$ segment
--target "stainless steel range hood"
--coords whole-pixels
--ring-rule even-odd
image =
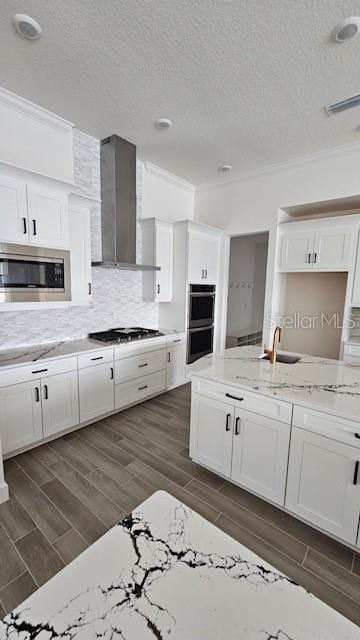
[[[100,152],[102,209],[101,213],[102,241],[102,262],[92,262],[93,266],[97,266],[127,270],[160,270],[160,266],[136,264],[136,146],[116,135],[113,135],[102,140]]]

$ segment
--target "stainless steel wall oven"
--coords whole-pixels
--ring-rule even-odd
[[[187,348],[187,362],[188,364],[213,351],[214,322],[215,304],[215,295],[216,289],[215,285],[211,285],[191,284],[189,288],[189,306],[188,325]]]

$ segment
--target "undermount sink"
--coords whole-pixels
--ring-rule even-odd
[[[276,362],[284,363],[289,364],[293,364],[298,362],[301,360],[301,356],[286,354],[277,353]],[[260,355],[260,359],[269,360],[270,358],[269,354],[265,354]]]

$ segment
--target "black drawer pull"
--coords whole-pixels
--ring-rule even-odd
[[[238,397],[233,395],[229,393],[226,393],[226,397],[239,401],[243,401],[245,399],[242,397]]]
[[[353,485],[355,485],[356,486],[358,482],[359,463],[359,461],[356,461],[355,464],[354,474],[353,481]]]
[[[144,390],[144,389],[148,388],[148,385],[144,385],[138,388],[139,392],[140,390]]]
[[[239,435],[240,431],[240,417],[237,417],[235,423],[235,435]]]
[[[139,363],[138,368],[142,368],[148,366],[148,363],[142,363],[144,364],[140,364]]]
[[[181,342],[181,339],[176,339],[172,341],[174,342],[173,343]]]
[[[360,433],[355,433],[354,436],[355,434],[355,438],[360,439]]]
[[[93,361],[95,361],[103,359],[103,356],[98,356],[100,357],[94,357],[90,359]]]
[[[231,415],[229,412],[226,417],[226,431],[229,431],[230,429],[230,421]]]
[[[46,372],[49,370],[46,368],[42,369],[40,369],[38,370],[32,371],[32,374],[36,374]]]

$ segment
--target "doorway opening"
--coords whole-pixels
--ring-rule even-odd
[[[230,238],[230,245],[229,274],[227,313],[226,338],[226,348],[248,345],[257,345],[262,343],[267,262],[269,233],[262,233]]]

